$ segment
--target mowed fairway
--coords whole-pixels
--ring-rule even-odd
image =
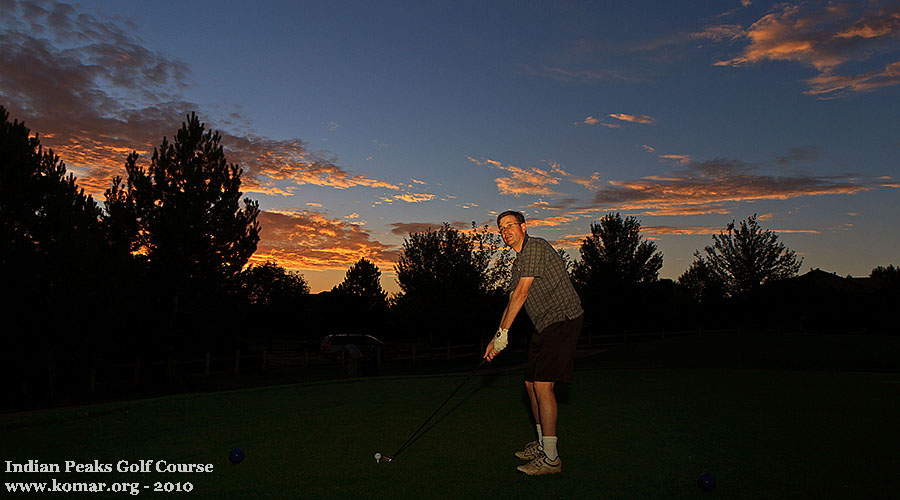
[[[743,333],[684,337],[622,346],[578,361],[576,383],[560,392],[560,447],[564,474],[545,478],[517,475],[514,451],[532,438],[533,429],[526,416],[521,371],[477,374],[427,427],[426,432],[391,464],[375,464],[373,453],[392,454],[467,374],[349,380],[180,396],[0,417],[0,465],[36,460],[47,464],[137,462],[141,460],[213,464],[213,473],[74,473],[46,474],[2,473],[3,482],[141,482],[140,498],[616,498],[751,498],[756,499],[897,498],[900,483],[900,374],[897,370],[900,341],[889,337],[780,335]],[[191,493],[153,493],[155,481],[193,484]],[[702,472],[714,473],[719,485],[708,495],[695,484]],[[237,466],[227,460],[232,447],[242,447],[247,458]],[[127,492],[107,496],[84,493],[77,498],[127,498]],[[48,493],[21,496],[43,499]]]

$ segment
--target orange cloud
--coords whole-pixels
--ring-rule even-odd
[[[838,96],[845,92],[853,92],[857,93],[870,92],[882,87],[900,84],[900,60],[889,64],[881,70],[847,76],[824,73],[807,80],[811,88],[804,93],[808,95],[826,96],[831,95]]]
[[[667,226],[642,226],[641,231],[649,235],[710,235],[718,232],[722,229],[719,227],[687,226],[683,227]]]
[[[551,243],[554,248],[572,249],[576,249],[580,248],[585,239],[590,235],[588,233],[583,235],[567,235],[564,237],[553,240]]]
[[[500,194],[509,194],[516,196],[523,194],[543,196],[557,195],[560,194],[550,187],[559,185],[561,179],[580,185],[586,189],[593,190],[603,185],[598,173],[594,172],[590,178],[583,178],[571,175],[557,162],[551,161],[545,162],[550,166],[549,170],[534,167],[526,169],[510,165],[504,165],[498,161],[489,159],[479,160],[468,156],[470,161],[476,164],[510,172],[509,176],[495,179]]]
[[[396,184],[370,178],[364,175],[354,175],[349,173],[324,154],[310,152],[303,141],[298,139],[288,140],[276,140],[251,136],[237,136],[223,133],[223,141],[229,161],[241,165],[245,170],[245,189],[250,192],[264,192],[268,188],[285,183],[288,187],[284,192],[289,192],[293,187],[306,184],[339,189],[346,189],[359,186],[372,188],[399,189]]]
[[[847,63],[862,63],[884,53],[900,33],[900,6],[895,4],[888,8],[878,9],[861,2],[833,2],[828,4],[806,3],[795,5],[783,4],[751,25],[746,31],[739,32],[731,25],[709,27],[694,36],[718,41],[728,38],[732,40],[746,38],[749,42],[739,56],[716,62],[718,66],[741,66],[769,60],[798,62],[814,67],[820,74],[806,82],[811,87],[805,94],[821,96],[838,97],[846,93],[868,92],[881,87],[900,84],[900,61],[885,64],[883,68],[850,75],[835,74],[838,68]]]
[[[617,129],[622,127],[618,124],[616,124],[602,122],[598,119],[592,116],[588,116],[581,122],[575,122],[574,124],[575,126],[584,125],[592,126],[597,125],[608,128],[613,128]]]
[[[288,269],[345,269],[363,257],[368,258],[381,268],[391,268],[399,256],[399,251],[396,247],[384,244],[372,239],[368,231],[361,226],[338,219],[331,219],[319,212],[304,210],[300,211],[261,211],[259,218],[261,226],[260,241],[256,252],[251,258],[251,262],[260,263],[271,260]]]
[[[682,155],[670,154],[668,155],[660,155],[659,158],[670,160],[674,160],[683,165],[689,164],[693,159],[688,155]]]
[[[610,114],[609,116],[616,119],[627,122],[652,125],[657,123],[656,119],[650,116],[646,115],[615,114]]]
[[[534,167],[525,169],[511,165],[504,165],[497,161],[488,159],[480,161],[470,157],[470,161],[479,165],[487,166],[509,172],[509,176],[495,179],[500,194],[518,196],[523,194],[538,195],[549,195],[556,194],[551,187],[559,184],[559,180],[548,171]]]
[[[562,226],[578,219],[578,216],[567,215],[569,216],[555,216],[540,218],[530,218],[526,221],[528,227],[555,227]]]
[[[393,196],[394,199],[403,201],[409,203],[418,203],[432,200],[437,196],[433,194],[423,193],[403,193],[398,195]]]

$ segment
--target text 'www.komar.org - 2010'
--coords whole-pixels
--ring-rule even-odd
[[[44,463],[34,460],[20,463],[7,460],[3,471],[8,474],[95,474],[120,473],[137,474],[160,473],[165,474],[180,473],[184,474],[211,473],[214,469],[214,464],[171,463],[164,460],[143,460],[133,461],[121,460],[115,463],[105,463],[95,460],[90,463],[81,463],[74,461],[66,461],[59,463]],[[4,487],[7,493],[121,493],[135,496],[144,491],[170,494],[189,493],[194,490],[193,483],[185,481],[154,481],[146,483],[139,481],[83,481],[73,478],[60,479],[52,476],[48,481],[4,482]]]

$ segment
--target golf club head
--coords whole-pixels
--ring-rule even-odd
[[[388,463],[392,461],[393,459],[392,457],[378,453],[376,453],[375,456],[376,463]]]

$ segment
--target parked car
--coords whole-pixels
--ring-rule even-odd
[[[322,356],[329,359],[336,359],[340,357],[342,351],[346,351],[346,355],[353,359],[360,360],[372,359],[376,357],[378,348],[386,345],[382,341],[375,337],[370,335],[350,334],[333,334],[325,337],[320,344],[320,351]]]

